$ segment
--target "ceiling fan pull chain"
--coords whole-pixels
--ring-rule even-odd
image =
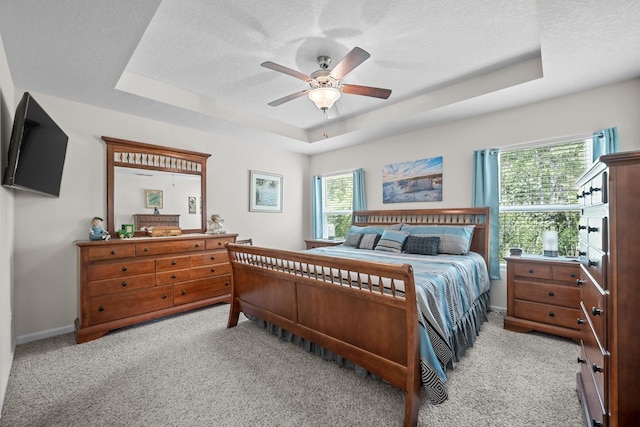
[[[324,127],[323,132],[323,137],[326,139],[330,136],[328,135],[326,125],[328,121],[327,109],[324,109],[322,110],[325,117],[324,125],[322,126]]]

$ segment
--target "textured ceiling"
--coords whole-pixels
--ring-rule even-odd
[[[286,149],[310,154],[347,146],[456,119],[533,102],[621,80],[640,76],[640,28],[635,21],[640,14],[639,1],[490,0],[485,2],[404,0],[394,2],[318,0],[313,2],[282,0],[221,1],[201,0],[102,0],[98,1],[66,0],[1,0],[0,5],[0,30],[14,83],[19,88],[244,139],[258,140]],[[332,57],[332,67],[356,45],[372,55],[343,79],[343,83],[387,88],[393,91],[388,100],[345,94],[325,116],[305,96],[273,108],[267,103],[308,87],[304,81],[259,66],[269,60],[309,75],[319,68],[316,59],[320,54]]]

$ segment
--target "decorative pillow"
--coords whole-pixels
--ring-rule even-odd
[[[360,233],[349,233],[343,243],[344,246],[357,247],[361,240],[364,234]]]
[[[409,235],[405,242],[404,248],[404,252],[412,254],[432,255],[433,256],[437,255],[440,242],[440,238],[435,236],[429,236]]]
[[[378,243],[375,247],[375,251],[376,250],[399,253],[401,252],[405,241],[409,233],[399,230],[385,230],[382,235]]]
[[[373,250],[376,246],[382,235],[378,234],[371,233],[369,234],[363,234],[361,239],[357,247],[359,249],[368,249]]]
[[[409,225],[403,224],[401,230],[409,233],[413,235],[440,237],[440,244],[438,249],[438,253],[458,255],[467,255],[470,249],[471,241],[475,227],[475,225],[459,226],[441,226],[437,225],[429,226]]]

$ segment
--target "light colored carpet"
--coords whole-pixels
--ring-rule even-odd
[[[17,347],[1,418],[0,426],[377,426],[403,425],[404,393],[389,384],[356,375],[305,351],[294,344],[279,340],[243,317],[236,328],[226,329],[228,305],[220,305],[113,332],[100,339],[80,345],[75,345],[73,333],[22,345]],[[422,426],[582,426],[583,420],[575,391],[578,345],[571,341],[538,334],[519,334],[503,330],[501,313],[491,313],[475,345],[449,375],[449,401],[434,407],[423,402],[418,423]]]

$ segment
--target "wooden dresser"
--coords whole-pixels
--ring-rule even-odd
[[[617,427],[640,425],[640,324],[638,316],[640,312],[640,225],[640,152],[604,155],[578,182],[578,198],[583,205],[581,221],[579,225],[581,273],[581,312],[577,321],[581,329],[581,353],[578,359],[580,371],[577,375],[577,391],[586,416],[587,425]]]
[[[80,343],[99,338],[111,330],[141,322],[217,303],[230,301],[231,287],[231,270],[225,245],[236,240],[237,234],[215,235],[195,234],[176,237],[117,239],[105,241],[77,241],[79,260],[79,296],[78,317],[76,321],[76,342]]]
[[[179,214],[133,214],[135,231],[139,231],[143,228],[159,226],[179,226]]]
[[[578,341],[580,332],[576,320],[580,313],[579,306],[580,291],[577,282],[579,276],[580,264],[576,261],[560,257],[555,258],[531,255],[506,257],[507,267],[507,314],[504,321],[504,329],[520,332],[537,331],[567,337]]]

